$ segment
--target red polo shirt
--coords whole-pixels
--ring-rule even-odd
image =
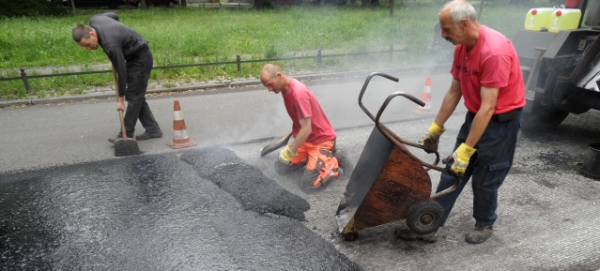
[[[479,37],[476,44],[471,51],[467,52],[467,46],[461,44],[456,46],[454,54],[454,59],[451,71],[451,75],[460,82],[465,105],[469,111],[474,113],[478,112],[481,105],[481,87],[485,86],[489,88],[499,88],[499,92],[494,114],[500,114],[525,106],[525,88],[523,80],[518,56],[511,41],[500,33],[481,24]]]
[[[336,135],[332,127],[315,96],[304,84],[295,79],[290,78],[290,85],[288,91],[284,94],[282,93],[286,109],[293,123],[292,130],[293,136],[295,139],[300,129],[299,120],[305,118],[311,118],[311,125],[312,131],[307,140],[307,142],[316,144],[335,139]]]

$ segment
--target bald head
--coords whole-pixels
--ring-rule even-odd
[[[281,92],[286,93],[289,87],[289,80],[281,71],[279,67],[275,64],[265,64],[261,70],[260,79],[264,86],[266,86],[270,92],[275,92],[273,93],[278,94]]]
[[[272,78],[272,77],[276,77],[276,73],[281,72],[279,67],[275,64],[265,64],[261,70],[261,79],[263,76],[263,74],[268,76]]]

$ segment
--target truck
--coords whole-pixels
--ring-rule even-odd
[[[565,5],[559,7],[531,9],[526,16],[525,29],[519,31],[512,40],[520,61],[526,92],[526,105],[524,109],[524,121],[522,127],[524,131],[547,131],[555,128],[570,114],[580,114],[593,110],[600,110],[600,38],[600,0],[567,0]]]

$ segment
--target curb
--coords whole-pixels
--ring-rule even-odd
[[[106,99],[116,97],[113,91],[107,91],[106,92],[77,95],[53,97],[49,98],[36,98],[8,101],[0,101],[0,108],[19,106],[43,104],[53,104],[78,101],[83,101],[95,99]],[[234,81],[226,80],[221,83],[209,83],[186,86],[178,87],[149,89],[146,94],[154,94],[182,92],[191,90],[214,89],[229,90],[230,87],[241,87],[255,85],[261,86],[260,79]],[[374,70],[359,70],[355,71],[312,74],[307,75],[289,76],[300,80],[310,81],[315,80],[344,78],[351,77],[366,76],[374,72]],[[436,72],[442,71],[447,72],[451,63],[445,63],[443,64],[416,66],[400,68],[386,69],[378,70],[378,72],[391,73],[400,73],[411,74],[420,73],[425,71]]]

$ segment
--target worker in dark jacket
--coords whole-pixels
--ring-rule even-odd
[[[150,108],[146,101],[145,96],[153,64],[153,57],[146,40],[138,33],[120,22],[117,14],[110,12],[95,15],[91,18],[89,26],[81,24],[74,27],[72,31],[73,38],[80,46],[90,50],[97,50],[101,46],[113,65],[117,75],[118,95],[117,110],[125,110],[124,99],[128,104],[124,119],[124,123],[128,139],[133,137],[136,123],[138,118],[145,129],[145,133],[136,137],[137,140],[143,140],[162,137],[162,132],[152,113]],[[116,138],[109,138],[109,142],[113,143],[118,138],[122,137],[121,131]]]

